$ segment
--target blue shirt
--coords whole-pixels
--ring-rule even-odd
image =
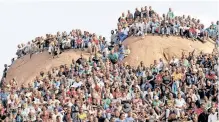
[[[15,119],[16,122],[23,122],[23,119],[21,115],[17,115]]]
[[[134,118],[130,117],[127,117],[125,120],[125,122],[134,122],[135,121]]]
[[[2,93],[0,94],[1,96],[1,100],[7,100],[8,94],[6,93]]]

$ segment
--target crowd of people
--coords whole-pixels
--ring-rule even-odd
[[[47,72],[41,71],[35,79],[27,85],[18,86],[16,79],[3,83],[0,92],[0,120],[7,122],[102,122],[162,122],[166,121],[195,122],[215,122],[218,118],[218,87],[219,59],[218,61],[219,53],[218,47],[214,48],[211,54],[206,54],[202,52],[198,54],[194,51],[187,54],[183,52],[180,58],[174,57],[166,63],[162,58],[154,60],[153,64],[146,66],[142,61],[136,68],[120,61],[130,54],[129,46],[124,47],[121,42],[128,36],[141,34],[141,28],[137,30],[131,26],[127,27],[137,20],[147,22],[151,20],[156,20],[156,14],[150,6],[147,14],[147,7],[140,12],[136,9],[134,16],[129,12],[127,19],[123,14],[119,21],[117,32],[112,31],[111,44],[107,44],[104,37],[97,38],[96,34],[83,33],[79,30],[72,30],[69,35],[64,31],[61,36],[59,32],[55,35],[47,35],[46,39],[38,37],[28,45],[35,48],[24,48],[26,45],[21,45],[17,53],[19,58],[25,55],[46,50],[54,56],[58,54],[58,50],[62,51],[72,48],[90,48],[91,54],[87,60],[82,53],[80,59],[73,59],[70,65],[63,64],[59,67],[55,67]],[[177,33],[176,29],[165,27],[164,33],[172,34],[173,30]],[[168,13],[166,19],[172,21],[171,17],[175,19],[173,12]],[[157,33],[158,26],[152,26],[151,33]],[[143,31],[145,35],[149,31]],[[190,17],[182,20],[186,21]],[[162,26],[159,30],[163,30]],[[124,24],[124,26],[119,25]]]
[[[187,16],[187,18],[185,15],[181,16],[176,16],[172,10],[173,9],[169,8],[169,11],[165,14],[160,15],[153,10],[151,6],[147,7],[147,6],[141,8],[141,10],[140,11],[137,7],[133,15],[129,9],[127,13],[128,14],[122,13],[118,20],[118,30],[116,30],[119,40],[123,41],[129,36],[142,36],[142,38],[149,33],[153,35],[157,34],[163,36],[163,35],[170,36],[170,35],[177,36],[177,35],[182,37],[183,38],[190,38],[195,41],[195,40],[199,40],[203,42],[205,42],[210,38],[214,40],[216,40],[216,39],[219,34],[219,21],[216,22],[216,24],[212,21],[210,27],[205,27],[201,22],[199,19],[193,18],[191,16]]]
[[[87,48],[91,49],[88,51],[93,52],[97,51],[95,50],[102,51],[107,44],[105,37],[99,36],[97,36],[94,32],[93,34],[87,31],[84,31],[84,32],[79,29],[74,29],[76,30],[73,30],[68,33],[65,31],[61,33],[60,32],[56,32],[58,33],[54,35],[52,34],[46,34],[46,35],[45,39],[43,36],[39,37],[37,37],[33,40],[25,45],[26,44],[22,44],[18,45],[18,49],[16,53],[18,58],[20,58],[25,55],[30,54],[30,58],[33,54],[43,52],[44,50],[48,51],[51,55],[55,56],[67,49],[82,49]]]

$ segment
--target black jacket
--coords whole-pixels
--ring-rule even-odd
[[[198,117],[198,122],[208,122],[208,114],[206,112],[202,112]]]

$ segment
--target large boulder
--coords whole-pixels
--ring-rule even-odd
[[[18,59],[12,64],[7,73],[6,82],[8,82],[12,79],[15,78],[19,86],[24,83],[25,84],[29,84],[27,83],[33,82],[36,76],[39,76],[39,73],[42,71],[46,72],[53,68],[54,67],[58,67],[61,65],[65,64],[70,65],[72,61],[72,59],[77,60],[79,57],[80,59],[81,54],[84,54],[84,58],[88,58],[89,54],[85,52],[81,51],[71,50],[63,52],[60,56],[59,54],[59,58],[52,58],[52,56],[47,53],[49,52],[46,52],[35,54],[31,57],[31,60],[29,55],[27,55],[19,59]]]
[[[208,41],[205,43],[203,43],[199,41],[194,41],[187,39],[173,36],[167,37],[154,36],[148,35],[143,39],[140,37],[130,37],[126,39],[123,43],[125,45],[129,45],[131,51],[130,55],[123,60],[123,62],[127,62],[129,65],[134,66],[138,66],[141,61],[143,61],[146,66],[148,66],[153,63],[154,60],[158,60],[161,58],[165,60],[163,61],[167,61],[173,56],[175,56],[179,58],[181,57],[183,51],[187,54],[195,49],[196,51],[194,52],[199,53],[201,50],[205,53],[211,53],[213,50],[214,46],[214,42],[212,41]]]

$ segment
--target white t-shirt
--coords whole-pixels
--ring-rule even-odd
[[[59,116],[60,116],[61,120],[61,122],[63,122],[63,115],[60,113],[56,114],[53,114],[53,118],[52,116],[54,122],[55,120],[56,122],[56,117]]]
[[[149,23],[143,23],[142,26],[142,30],[146,30],[146,32],[148,28],[149,30],[149,25],[150,27]]]
[[[213,115],[212,112],[208,117],[208,122],[216,122],[217,120],[217,113],[216,111]]]
[[[143,23],[139,22],[137,24],[136,22],[137,28],[141,27],[142,30],[143,26]]]
[[[197,34],[200,34],[200,30],[198,29],[196,29]]]
[[[197,101],[198,99],[196,95],[194,94],[192,94],[192,100]]]
[[[179,61],[179,59],[175,58],[176,59],[171,59],[170,63],[174,63],[178,65]]]
[[[74,82],[72,86],[72,87],[76,87],[74,88],[79,87],[82,85],[82,82]]]
[[[164,66],[164,62],[159,62],[157,66],[157,67],[160,71]]]
[[[175,100],[175,104],[177,107],[181,107],[186,104],[184,99],[182,97],[181,99],[177,99]]]
[[[127,26],[126,28],[121,31],[126,35],[128,35],[129,29]]]

